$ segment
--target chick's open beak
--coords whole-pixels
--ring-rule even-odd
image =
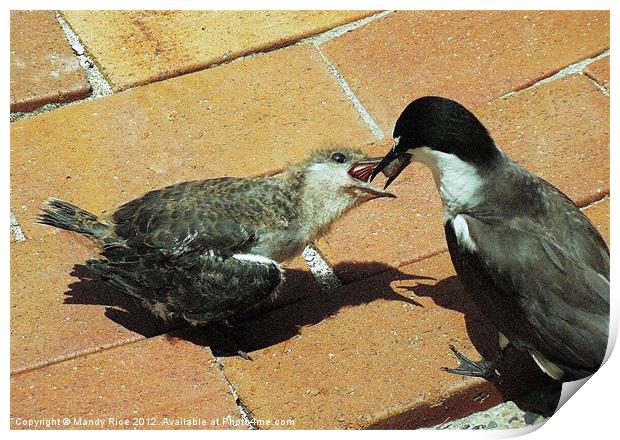
[[[360,161],[353,164],[351,166],[348,170],[349,175],[360,182],[357,188],[361,189],[375,197],[390,197],[395,198],[395,195],[386,191],[379,189],[368,183],[371,176],[377,165],[381,162],[382,158],[373,158]]]
[[[382,159],[380,158],[374,158],[372,159],[365,160],[354,163],[349,169],[347,173],[354,178],[360,180],[364,182],[368,182],[371,175],[376,166],[379,164]]]
[[[411,162],[411,155],[407,153],[400,153],[396,151],[396,148],[393,148],[378,164],[374,169],[370,177],[371,182],[379,172],[383,172],[388,178],[384,186],[385,190]]]

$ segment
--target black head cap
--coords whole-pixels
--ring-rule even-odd
[[[427,96],[415,100],[408,105],[397,120],[393,134],[393,138],[400,138],[396,149],[398,153],[421,147],[428,147],[434,150],[456,155],[462,160],[480,165],[492,163],[500,154],[487,130],[473,113],[460,104],[450,99],[433,96]]]

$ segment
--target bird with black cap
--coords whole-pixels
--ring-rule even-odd
[[[610,267],[609,249],[597,230],[573,202],[557,188],[514,162],[497,146],[487,130],[474,114],[455,101],[428,95],[411,102],[397,120],[393,134],[395,145],[374,170],[371,179],[382,170],[388,177],[385,188],[412,162],[419,162],[430,168],[442,201],[445,234],[452,261],[461,282],[471,293],[482,314],[492,322],[499,331],[499,347],[493,359],[473,362],[451,346],[460,364],[455,368],[443,368],[449,373],[490,378],[496,374],[496,366],[507,345],[528,353],[545,373],[559,381],[577,380],[593,374],[603,362],[607,346],[609,325]]]

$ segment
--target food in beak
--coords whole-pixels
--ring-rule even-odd
[[[384,186],[385,190],[411,162],[411,155],[404,153],[400,154],[392,150],[391,150],[374,169],[370,177],[370,181],[372,181],[380,171],[388,178]]]
[[[381,158],[377,158],[360,161],[355,163],[349,168],[348,175],[361,182],[355,186],[356,191],[362,191],[368,193],[371,198],[383,197],[396,198],[395,195],[384,190],[380,190],[368,182],[376,166],[381,160]]]
[[[398,157],[391,162],[382,170],[383,174],[388,177],[384,186],[384,190],[388,187],[411,162],[411,157],[407,154],[398,156]]]

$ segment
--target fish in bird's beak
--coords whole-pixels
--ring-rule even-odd
[[[368,183],[377,166],[382,160],[381,158],[373,158],[355,162],[348,170],[348,174],[361,183],[356,186],[375,197],[384,197],[397,198],[394,194],[378,188]]]
[[[380,171],[388,178],[384,186],[384,191],[411,162],[411,156],[409,153],[397,151],[396,144],[392,149],[377,165],[373,170],[370,177],[371,182]]]

